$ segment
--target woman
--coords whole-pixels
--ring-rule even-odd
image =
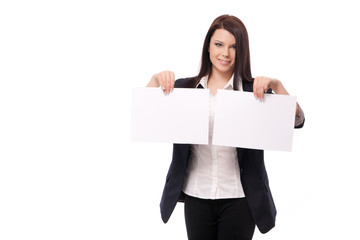
[[[147,87],[161,87],[165,94],[170,94],[174,88],[206,88],[210,89],[209,140],[209,145],[173,144],[173,156],[160,205],[162,218],[166,224],[177,202],[181,201],[185,202],[185,219],[188,237],[190,240],[203,239],[209,240],[214,239],[252,239],[256,224],[262,233],[266,233],[275,226],[276,211],[270,190],[262,150],[247,149],[212,145],[212,138],[214,114],[214,106],[218,89],[224,89],[242,91],[253,91],[256,98],[262,99],[265,93],[288,94],[281,81],[273,78],[263,77],[252,78],[250,64],[249,46],[247,31],[243,23],[236,16],[222,15],[214,20],[205,38],[203,47],[201,67],[197,77],[175,80],[174,73],[170,71],[166,71],[153,75]],[[295,128],[301,128],[304,123],[304,115],[298,103],[296,107]]]

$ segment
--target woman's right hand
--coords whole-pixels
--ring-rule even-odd
[[[171,93],[173,91],[175,82],[175,77],[174,72],[170,71],[164,71],[153,75],[150,81],[147,86],[148,87],[160,87],[162,88],[165,95],[167,95]]]

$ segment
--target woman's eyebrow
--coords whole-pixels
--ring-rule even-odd
[[[214,41],[224,44],[225,43],[220,40],[215,39]],[[236,43],[232,43],[234,44],[228,44],[231,46],[236,46]]]

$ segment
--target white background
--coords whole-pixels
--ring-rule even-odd
[[[263,75],[279,78],[291,94],[296,95],[306,115],[305,128],[295,132],[292,153],[266,152],[266,162],[271,186],[278,211],[277,226],[265,236],[256,231],[254,239],[359,239],[358,220],[360,209],[358,162],[359,113],[359,16],[355,1],[253,1],[144,1],[38,1],[5,1],[0,2],[0,239],[186,239],[182,203],[178,205],[168,224],[163,224],[160,218],[159,203],[166,174],[171,158],[171,144],[135,143],[130,142],[130,95],[132,87],[144,86],[154,73],[167,69],[175,71],[176,78],[194,76],[198,70],[203,39],[212,21],[225,12],[237,16],[246,24],[249,33],[253,76]]]

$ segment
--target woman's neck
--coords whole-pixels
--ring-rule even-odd
[[[217,89],[223,89],[232,76],[232,73],[220,73],[216,71],[213,71],[210,75],[208,79],[208,87],[213,95],[216,95]]]

